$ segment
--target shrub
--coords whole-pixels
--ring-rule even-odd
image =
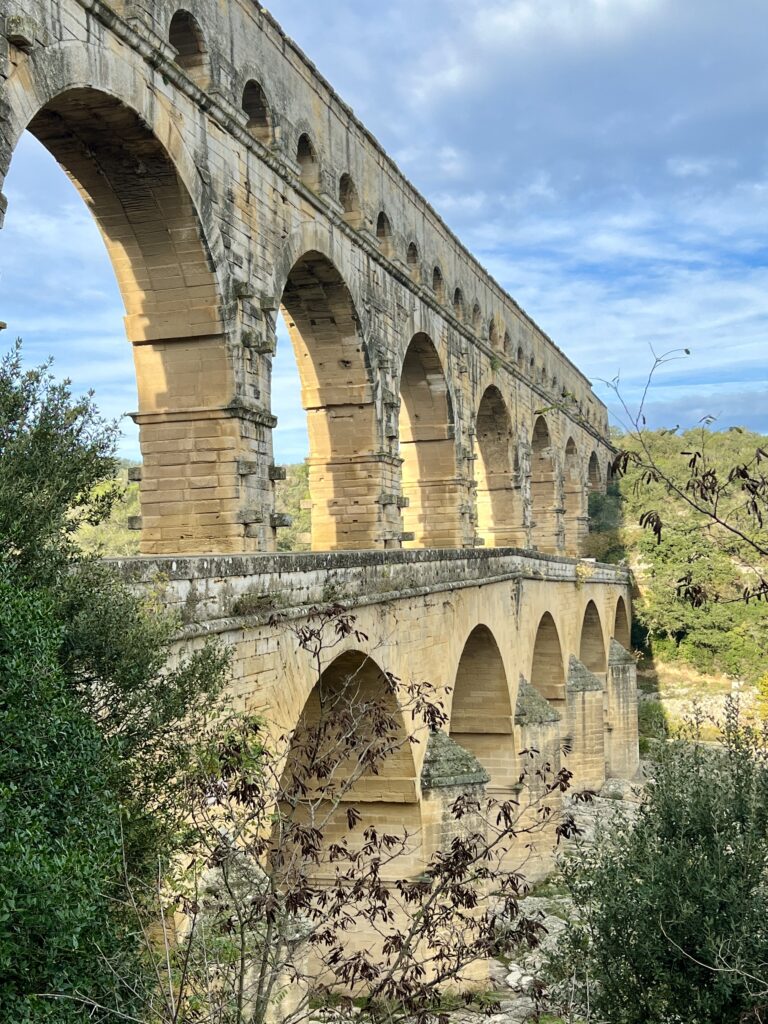
[[[722,1024],[763,1020],[768,996],[768,891],[765,868],[768,857],[768,752],[764,736],[739,723],[736,705],[730,705],[721,748],[704,747],[696,735],[658,748],[654,779],[636,817],[624,812],[599,829],[594,845],[563,861],[563,876],[578,913],[566,930],[564,946],[552,965],[561,980],[567,977],[574,996],[571,1008],[584,1013],[588,1003],[595,1018],[618,1024]]]

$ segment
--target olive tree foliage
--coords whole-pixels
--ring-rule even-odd
[[[562,861],[563,878],[576,909],[550,968],[559,979],[560,1008],[572,1019],[623,1024],[764,1024],[768,1014],[768,734],[742,722],[737,703],[729,703],[720,746],[702,743],[697,736],[701,721],[690,722],[685,734],[660,748],[644,798],[636,814],[617,814],[596,833],[595,841]]]
[[[105,997],[115,992],[115,976],[104,968],[102,951],[109,948],[127,974],[137,968],[135,924],[127,918],[115,896],[127,876],[140,881],[154,871],[158,854],[166,855],[184,841],[185,826],[177,792],[191,755],[183,733],[207,717],[225,682],[227,657],[212,644],[167,664],[176,623],[161,614],[155,600],[134,596],[112,569],[82,554],[74,538],[81,524],[102,522],[121,495],[114,485],[116,425],[100,418],[91,394],[75,400],[67,381],[56,382],[48,365],[25,371],[19,343],[0,362],[0,584],[4,596],[0,683],[3,753],[0,793],[0,929],[0,992],[18,1020],[92,1020],[76,1001],[40,1002],[44,993],[72,994],[84,987]]]
[[[185,805],[195,837],[187,860],[159,876],[153,890],[131,894],[152,969],[134,995],[146,1024],[259,1024],[278,1019],[296,1024],[332,1010],[334,1019],[351,1019],[359,1012],[373,1020],[422,1020],[443,1017],[447,992],[469,1001],[473,969],[494,955],[537,944],[544,931],[540,919],[522,914],[518,902],[526,890],[522,874],[509,863],[525,861],[525,845],[547,829],[549,842],[576,834],[572,815],[552,810],[571,781],[567,769],[555,770],[533,752],[520,775],[519,793],[505,801],[484,800],[481,789],[452,796],[447,813],[450,839],[436,849],[407,812],[418,805],[400,804],[402,824],[379,819],[380,799],[365,800],[366,785],[385,792],[417,746],[447,724],[441,695],[427,683],[404,683],[364,659],[330,682],[323,670],[339,646],[366,642],[348,611],[337,607],[314,611],[304,626],[285,625],[314,667],[315,689],[299,722],[287,732],[255,716],[236,713],[206,732],[196,750],[197,763],[186,779]]]

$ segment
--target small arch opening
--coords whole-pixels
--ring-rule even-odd
[[[630,622],[625,602],[623,597],[619,597],[617,604],[615,616],[613,637],[626,651],[632,651],[631,637]]]
[[[272,141],[273,135],[273,125],[271,111],[263,89],[259,83],[251,79],[245,86],[242,99],[242,108],[248,116],[247,129],[254,138],[266,145]]]
[[[499,334],[497,322],[495,317],[492,317],[489,322],[488,329],[488,335],[489,343],[494,350],[498,349],[499,343]]]
[[[525,355],[522,346],[518,346],[516,358],[516,362],[517,366],[521,373],[525,371]]]
[[[411,270],[411,274],[412,278],[419,268],[419,248],[414,241],[409,244],[407,256],[408,264]]]
[[[176,52],[175,63],[201,88],[206,88],[210,83],[208,52],[202,32],[196,19],[189,11],[180,10],[174,14],[169,27],[169,42]]]
[[[512,343],[510,334],[508,330],[505,330],[503,337],[503,351],[505,356],[510,357],[512,350]]]
[[[465,315],[465,306],[463,294],[460,288],[457,287],[454,293],[453,302],[454,314],[458,320],[463,322]]]
[[[320,178],[320,168],[315,148],[308,134],[304,132],[299,139],[297,149],[297,159],[300,169],[300,176],[303,184],[314,191],[319,190]]]
[[[472,328],[476,333],[480,331],[482,324],[482,313],[480,305],[476,302],[473,307],[472,314]]]
[[[361,208],[358,191],[351,176],[347,172],[341,176],[339,187],[339,201],[344,213],[344,218],[349,225],[357,229],[361,226],[362,219],[361,212]]]
[[[439,302],[443,303],[445,299],[445,288],[443,275],[441,269],[436,265],[433,270],[432,281],[432,289]]]
[[[376,233],[377,239],[380,249],[385,256],[391,257],[393,250],[393,244],[391,224],[385,212],[381,211],[377,217]]]

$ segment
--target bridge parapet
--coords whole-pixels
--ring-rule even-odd
[[[570,584],[580,590],[587,580],[591,585],[625,589],[629,584],[629,571],[623,567],[509,548],[462,550],[434,550],[300,553],[174,558],[131,558],[110,561],[133,584],[161,587],[167,608],[179,614],[186,626],[207,624],[207,628],[231,628],[233,621],[267,621],[276,613],[289,618],[302,617],[310,607],[336,604],[354,608],[501,583],[529,581]]]

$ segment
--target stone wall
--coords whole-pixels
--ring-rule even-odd
[[[22,131],[31,130],[69,172],[102,231],[125,302],[126,331],[135,355],[142,454],[142,550],[147,554],[234,553],[273,549],[283,520],[275,514],[271,372],[277,312],[285,314],[300,375],[309,436],[313,549],[324,550],[513,545],[578,554],[586,529],[588,492],[605,485],[610,457],[606,411],[579,370],[465,249],[308,60],[254,0],[214,4],[189,0],[181,13],[174,0],[0,0],[0,184]]]

